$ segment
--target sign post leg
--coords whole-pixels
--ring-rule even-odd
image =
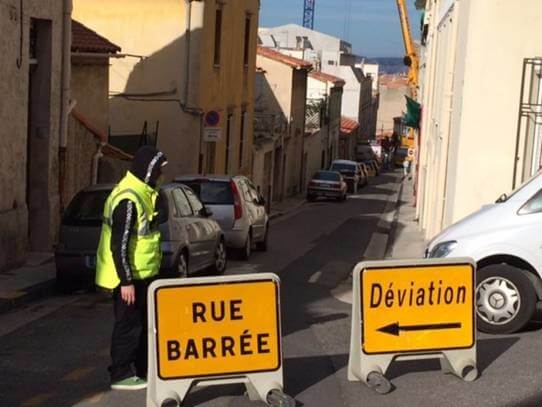
[[[448,371],[465,381],[473,381],[477,379],[479,374],[476,363],[476,346],[471,349],[452,351],[444,351],[443,355],[446,361],[441,360],[441,368],[445,362],[450,369],[443,370],[444,372]]]

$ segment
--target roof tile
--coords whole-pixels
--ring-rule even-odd
[[[322,82],[330,82],[337,86],[343,86],[345,85],[345,81],[341,78],[322,72],[313,71],[309,73],[309,76],[313,78]]]
[[[342,117],[341,120],[340,132],[344,134],[349,135],[359,128],[359,123],[356,121],[352,119],[344,117]]]
[[[307,70],[312,68],[312,64],[310,62],[283,54],[275,50],[266,47],[258,46],[257,53],[261,56],[283,63],[297,69],[305,69]]]
[[[71,48],[72,52],[108,53],[114,53],[119,52],[121,48],[82,24],[72,19],[72,46]]]

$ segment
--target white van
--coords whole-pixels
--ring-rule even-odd
[[[494,204],[488,205],[444,230],[429,243],[426,252],[426,257],[434,258],[451,257],[471,257],[476,261],[478,270],[475,302],[477,309],[478,330],[490,333],[510,333],[520,330],[533,316],[537,302],[542,299],[542,172],[540,172],[508,196],[504,193]]]

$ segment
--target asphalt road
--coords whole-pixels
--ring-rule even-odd
[[[230,262],[227,274],[274,272],[281,277],[282,318],[285,391],[296,399],[298,406],[322,407],[343,406],[542,406],[542,324],[533,323],[526,332],[502,337],[478,335],[478,366],[481,376],[476,382],[468,383],[440,372],[438,362],[433,360],[393,363],[387,374],[395,388],[389,395],[378,395],[360,383],[347,381],[347,370],[350,329],[350,304],[341,296],[336,295],[336,287],[349,278],[352,269],[375,241],[373,237],[379,233],[379,220],[389,208],[386,204],[398,181],[395,175],[383,175],[345,203],[321,201],[305,205],[299,210],[273,222],[270,237],[271,243],[268,253],[255,252],[249,262]],[[112,326],[112,311],[109,299],[98,294],[87,293],[46,299],[0,317],[0,407],[23,406],[145,406],[145,392],[112,392],[108,387],[109,340]],[[194,388],[185,402],[185,406],[236,407],[264,405],[248,402],[241,385]]]

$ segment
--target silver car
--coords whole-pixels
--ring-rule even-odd
[[[211,209],[213,213],[212,217],[219,223],[224,233],[227,247],[236,250],[239,258],[246,260],[250,257],[252,249],[256,248],[263,251],[267,250],[268,243],[269,221],[264,199],[250,180],[243,176],[219,176],[211,175],[205,176],[197,175],[195,176],[184,176],[176,178],[175,181],[186,185],[193,189],[207,208]]]
[[[194,192],[185,186],[177,184],[169,184],[161,188],[158,204],[163,257],[161,268],[161,277],[186,277],[190,274],[208,268],[216,274],[223,274],[227,265],[224,235],[218,223],[211,218],[212,212],[201,203]],[[61,224],[59,242],[55,249],[55,256],[57,275],[57,285],[63,291],[70,291],[74,289],[93,287],[96,264],[96,253],[100,237],[104,204],[115,185],[97,185],[86,188],[78,193],[67,208]]]

